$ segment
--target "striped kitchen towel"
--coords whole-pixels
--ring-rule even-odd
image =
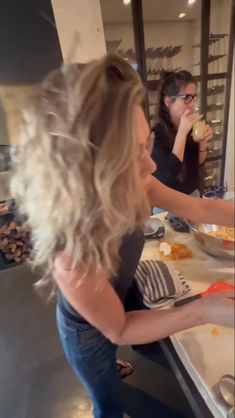
[[[169,265],[161,261],[151,260],[146,260],[139,263],[135,274],[135,278],[138,288],[142,295],[144,305],[149,308],[161,308],[172,303],[176,299],[181,297],[186,294],[191,290],[185,279],[183,277],[172,265]]]

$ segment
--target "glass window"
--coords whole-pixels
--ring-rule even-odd
[[[116,53],[129,62],[137,69],[134,38],[133,25],[131,2],[127,4],[122,0],[100,0],[101,10],[103,22],[106,45],[108,53]]]
[[[185,6],[185,2],[178,0],[173,1],[169,0],[156,1],[142,0],[143,12],[146,56],[147,78],[147,83],[149,94],[149,102],[151,123],[154,124],[154,119],[156,107],[158,85],[162,69],[170,71],[184,69],[189,71],[196,76],[200,76],[200,50],[201,28],[201,0],[196,1],[192,6]],[[184,17],[179,17],[181,13],[185,13]]]
[[[209,161],[205,163],[204,168],[204,187],[205,189],[210,187],[212,186],[216,186],[220,185],[221,173],[221,160],[218,160],[214,161]]]
[[[213,80],[209,80],[207,86],[207,121],[211,126],[213,130],[213,137],[209,149],[208,157],[221,156],[222,152],[223,140],[223,127],[225,95],[225,89],[226,79],[217,79]]]

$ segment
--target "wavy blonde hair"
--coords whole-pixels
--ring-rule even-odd
[[[140,170],[138,156],[138,142],[134,119],[134,108],[143,100],[144,90],[138,74],[123,60],[117,56],[111,55],[87,64],[72,64],[51,73],[43,82],[37,102],[37,111],[33,113],[24,128],[24,135],[14,158],[11,187],[12,195],[17,199],[21,213],[27,214],[28,222],[32,230],[33,254],[33,265],[44,265],[46,269],[45,277],[52,276],[53,262],[56,251],[61,250],[70,255],[74,266],[85,261],[87,266],[101,266],[112,275],[116,274],[119,263],[119,247],[124,236],[143,226],[149,211],[146,195],[140,183]]]

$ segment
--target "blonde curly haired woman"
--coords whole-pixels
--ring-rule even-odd
[[[12,182],[13,195],[17,198],[22,212],[27,214],[32,229],[34,265],[45,265],[45,276],[42,282],[52,278],[58,290],[57,320],[60,337],[68,360],[86,388],[92,401],[95,418],[122,418],[124,409],[120,377],[116,369],[115,356],[117,345],[140,344],[152,342],[184,329],[211,322],[228,326],[233,324],[234,310],[231,292],[225,292],[205,298],[179,308],[164,310],[133,310],[126,313],[125,308],[128,299],[135,307],[133,278],[144,244],[143,228],[149,215],[151,206],[162,207],[178,215],[200,222],[233,225],[233,214],[234,206],[231,202],[203,200],[185,195],[166,187],[150,174],[157,168],[151,158],[151,139],[150,130],[141,107],[144,96],[144,89],[136,72],[123,60],[116,56],[107,56],[102,59],[83,65],[70,65],[51,74],[43,82],[33,123],[25,131],[25,137],[17,153]],[[178,416],[167,411],[160,404],[156,416]]]

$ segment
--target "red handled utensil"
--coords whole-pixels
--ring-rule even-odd
[[[175,302],[175,307],[178,307],[198,299],[209,296],[211,294],[226,290],[235,290],[235,286],[229,283],[225,282],[221,280],[222,281],[218,281],[209,286],[208,289],[199,294],[194,295]]]

